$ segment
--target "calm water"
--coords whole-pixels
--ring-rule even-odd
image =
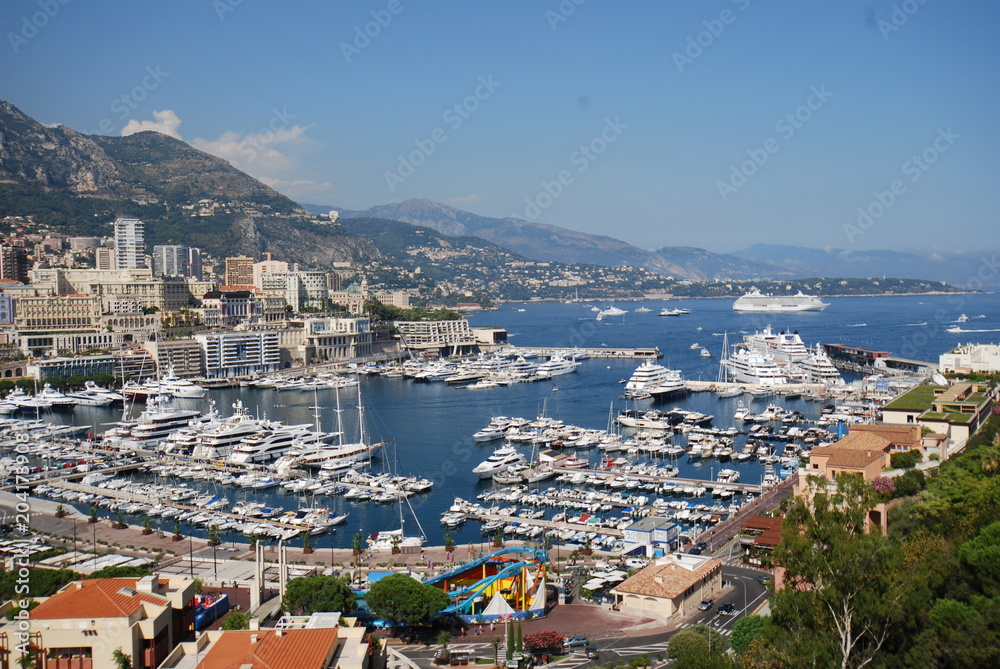
[[[503,305],[500,310],[470,316],[472,325],[500,325],[508,330],[510,343],[517,346],[658,347],[664,354],[662,364],[681,369],[686,379],[716,380],[723,332],[730,332],[730,343],[769,324],[778,329],[797,329],[806,343],[841,343],[888,351],[904,357],[932,361],[958,342],[995,342],[1000,340],[1000,298],[995,295],[835,298],[824,312],[748,315],[732,311],[732,300],[688,300],[616,304],[630,313],[597,322],[589,304],[536,303]],[[625,408],[620,381],[629,377],[639,361],[592,359],[585,361],[578,371],[551,381],[479,390],[456,389],[441,383],[419,383],[402,379],[361,377],[367,432],[373,440],[393,439],[372,468],[431,478],[436,483],[433,492],[412,497],[410,502],[430,543],[441,544],[444,531],[438,519],[457,497],[471,499],[491,484],[479,481],[471,471],[499,442],[476,444],[470,436],[497,415],[533,417],[544,413],[569,423],[592,428],[607,428],[610,413]],[[399,509],[393,505],[349,502],[341,498],[308,499],[272,493],[257,498],[287,509],[316,504],[350,514],[350,520],[333,534],[313,537],[313,547],[348,547],[356,530],[366,534],[399,527]],[[223,416],[238,397],[255,413],[291,423],[313,422],[313,394],[252,389],[224,389],[210,392]],[[713,393],[695,394],[668,404],[715,415],[715,427],[729,426],[739,399],[717,400]],[[91,425],[97,433],[119,416],[105,409],[79,408],[62,421]],[[347,437],[357,435],[356,389],[340,390]],[[689,463],[685,457],[677,461],[683,476],[710,479],[720,467],[719,462]],[[318,392],[322,429],[335,429],[335,390]],[[450,531],[459,545],[482,540],[477,522]],[[758,463],[735,464],[720,465],[740,469],[742,482],[759,482],[763,469]],[[797,399],[783,403],[816,418],[820,405]],[[671,319],[657,316],[663,306],[689,308],[693,313]],[[960,327],[974,332],[955,334],[946,332],[963,313],[971,318]],[[241,488],[220,489],[233,502],[248,496]],[[697,342],[713,354],[705,359],[689,347]],[[595,461],[601,452],[594,449],[577,454]],[[406,511],[407,533],[416,532],[411,514]],[[650,313],[633,313],[639,305],[654,310]],[[752,406],[762,410],[768,401],[755,400]],[[558,485],[554,480],[538,484],[544,487]],[[639,408],[652,406],[648,400],[637,403]],[[174,521],[166,520],[163,528],[169,530]]]

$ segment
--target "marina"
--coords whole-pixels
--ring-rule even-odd
[[[823,384],[792,383],[765,397],[750,393],[758,384],[718,382],[719,356],[703,357],[701,347],[719,354],[724,333],[760,332],[768,326],[757,315],[734,313],[727,301],[689,300],[691,314],[679,319],[657,319],[656,308],[596,322],[583,304],[545,305],[546,319],[538,319],[541,304],[491,314],[508,329],[511,344],[539,365],[547,352],[571,355],[574,348],[587,353],[576,370],[544,383],[521,383],[465,393],[452,384],[381,373],[382,367],[352,371],[377,372],[346,376],[356,384],[284,390],[257,385],[208,389],[205,399],[173,399],[175,406],[202,414],[240,402],[255,419],[310,426],[310,431],[343,432],[345,442],[358,441],[357,383],[362,391],[366,440],[384,445],[380,450],[326,478],[320,469],[291,468],[280,477],[268,462],[244,466],[212,458],[196,460],[182,453],[166,454],[151,445],[134,444],[128,451],[153,460],[140,466],[113,463],[116,455],[100,446],[109,424],[122,422],[122,408],[78,405],[70,411],[41,411],[42,422],[96,438],[65,441],[77,455],[93,471],[126,476],[129,482],[147,487],[184,482],[197,496],[222,496],[228,505],[215,516],[221,522],[248,523],[232,511],[253,502],[280,514],[251,522],[275,527],[267,541],[299,528],[282,526],[281,516],[323,508],[324,520],[344,519],[327,529],[325,542],[346,549],[357,532],[365,536],[400,528],[400,500],[414,509],[404,514],[407,529],[422,524],[427,543],[440,544],[447,532],[456,543],[483,541],[484,528],[500,525],[506,536],[532,541],[594,542],[613,550],[623,526],[650,515],[678,523],[682,534],[694,535],[737,514],[740,508],[797,470],[810,445],[835,437],[838,424],[867,419],[876,412],[857,387],[832,391]],[[600,357],[595,351],[644,350],[624,343],[648,343],[663,351],[665,367],[679,371],[690,394],[622,399],[623,384],[645,360],[630,356]],[[916,298],[848,299],[855,313],[838,315],[839,300],[824,311],[783,315],[806,341],[858,335],[855,322],[879,320],[858,306],[882,312],[885,299],[916,306]],[[85,501],[66,501],[87,515],[91,501],[105,501],[104,513],[123,511],[129,524],[141,525],[147,514],[128,488],[112,495],[68,486],[81,485],[85,472],[50,471],[50,487],[87,496]],[[471,470],[504,442],[519,452],[528,468],[480,479]],[[864,331],[868,347],[890,349],[904,324],[889,324]],[[500,415],[535,417],[522,420],[544,426],[490,434],[489,423]],[[153,528],[169,533],[185,509],[175,515],[151,515]],[[626,409],[650,424],[636,429],[618,422]],[[459,515],[451,509],[457,496],[483,508]],[[419,488],[396,492],[385,483],[398,475]],[[183,519],[184,532],[206,537],[208,527]],[[590,346],[539,346],[579,336]],[[725,469],[738,472],[738,480],[718,480]],[[127,414],[137,416],[142,405],[127,405]],[[586,523],[570,522],[581,513],[591,514]],[[162,477],[152,470],[161,466],[174,472]],[[47,451],[39,448],[36,461],[42,466]],[[390,477],[366,483],[360,475]],[[531,468],[546,450],[548,462]],[[683,416],[676,424],[661,414]],[[243,533],[238,524],[224,531]],[[479,495],[510,495],[478,500]],[[26,426],[32,420],[11,419]]]

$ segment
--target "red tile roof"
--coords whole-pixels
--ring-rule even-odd
[[[71,583],[62,590],[43,602],[31,612],[31,619],[119,618],[131,616],[146,602],[162,606],[169,606],[169,602],[165,597],[137,592],[128,594],[120,592],[123,588],[136,589],[137,578],[107,578],[103,579],[84,580]]]
[[[211,647],[204,659],[197,665],[197,669],[243,669],[249,666],[255,669],[325,669],[336,648],[337,628],[287,630],[280,636],[273,630],[245,631],[225,631]]]

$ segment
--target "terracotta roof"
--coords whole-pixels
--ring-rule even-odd
[[[750,530],[757,530],[766,531],[771,530],[780,531],[783,522],[783,518],[776,518],[772,517],[755,515],[743,519],[741,526],[741,531]]]
[[[851,426],[851,432],[859,432],[875,434],[895,443],[901,444],[918,445],[921,437],[921,431],[919,425],[871,424],[873,425],[862,424]]]
[[[767,548],[774,548],[780,543],[781,539],[780,532],[773,530],[769,530],[754,538],[754,543],[755,545]]]
[[[120,592],[123,588],[135,590],[138,578],[107,578],[77,581],[69,584],[62,590],[43,602],[31,612],[31,619],[119,618],[131,616],[146,602],[161,606],[169,606],[169,600],[161,596],[137,592],[133,594]]]
[[[635,594],[657,597],[674,598],[680,595],[690,587],[706,577],[714,570],[721,567],[722,561],[712,558],[703,561],[698,567],[691,569],[678,565],[672,559],[664,564],[655,563],[643,569],[614,588],[615,592]],[[695,556],[685,557],[672,556],[676,559],[691,559]]]
[[[301,669],[325,669],[336,648],[337,628],[287,630],[280,636],[273,630],[245,631],[225,631],[212,645],[204,659],[197,665],[197,669]]]

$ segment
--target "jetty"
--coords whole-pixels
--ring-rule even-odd
[[[656,347],[629,348],[615,347],[603,347],[568,349],[564,347],[530,347],[541,355],[546,356],[558,353],[566,353],[570,351],[582,352],[594,358],[637,359],[658,359],[663,357],[663,353]]]

